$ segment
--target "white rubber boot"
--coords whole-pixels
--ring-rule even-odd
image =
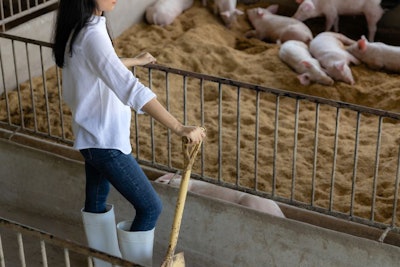
[[[148,267],[152,266],[154,235],[154,229],[147,231],[143,231],[131,232],[129,231],[132,221],[123,221],[117,224],[117,230],[118,240],[121,252],[123,258],[132,262],[138,264]]]
[[[121,257],[121,254],[119,249],[117,236],[116,229],[116,225],[114,212],[113,205],[107,205],[107,212],[103,213],[93,213],[85,212],[84,209],[81,210],[84,228],[88,243],[89,247],[106,253],[114,256]],[[111,264],[102,260],[94,258],[94,267],[111,267]]]

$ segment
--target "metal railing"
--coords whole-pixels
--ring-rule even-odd
[[[0,0],[0,31],[4,32],[8,29],[25,21],[32,17],[32,15],[44,14],[50,10],[54,10],[58,4],[58,0]]]
[[[390,231],[399,232],[398,202],[400,154],[399,145],[400,114],[302,94],[157,65],[133,68],[134,74],[157,94],[160,101],[164,103],[168,110],[185,124],[201,125],[207,128],[208,135],[201,151],[201,161],[192,171],[193,177],[234,189],[273,199],[287,204]],[[71,145],[73,137],[70,127],[72,114],[62,101],[60,71],[54,66],[48,69],[41,67],[41,75],[24,80],[20,79],[18,73],[18,59],[6,64],[2,59],[4,51],[0,51],[0,80],[4,86],[4,93],[0,100],[0,126],[9,128]],[[176,173],[181,167],[180,140],[148,116],[135,114],[132,120],[132,134],[133,152],[140,164]],[[38,51],[49,49],[52,45],[2,34],[0,38],[8,39],[14,48],[18,43],[21,47],[38,46]],[[14,71],[15,88],[7,88],[4,76],[6,69]],[[30,62],[31,53],[26,52],[26,62]],[[23,68],[30,69],[30,63]]]

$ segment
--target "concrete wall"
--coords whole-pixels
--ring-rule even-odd
[[[264,214],[232,204],[189,193],[186,204],[176,252],[184,251],[187,265],[192,267],[203,266],[305,266],[309,267],[352,266],[374,267],[379,266],[397,266],[400,261],[400,247],[381,243],[318,227],[290,219],[283,219]],[[9,209],[27,210],[45,217],[59,218],[74,224],[81,233],[80,211],[84,198],[84,166],[78,155],[75,160],[55,154],[25,146],[9,140],[18,140],[10,135],[6,138],[0,138],[0,205]],[[167,249],[178,190],[165,185],[153,184],[163,201],[164,208],[156,229],[155,266],[159,265],[162,261]],[[115,205],[117,221],[134,217],[134,209],[113,189],[108,201]],[[72,155],[77,155],[75,151],[60,146],[59,150],[67,150]],[[84,242],[84,235],[77,239],[72,241]],[[44,143],[37,146],[43,148],[49,143]],[[4,212],[0,208],[0,216]],[[45,232],[47,226],[43,224]]]

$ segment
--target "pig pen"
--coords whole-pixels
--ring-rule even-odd
[[[177,18],[173,24],[164,28],[140,23],[129,29],[116,39],[116,49],[121,56],[133,56],[145,50],[153,54],[161,65],[208,74],[264,86],[288,90],[345,102],[397,112],[398,84],[398,74],[373,71],[361,66],[352,67],[356,82],[354,86],[338,83],[331,87],[314,84],[310,86],[300,86],[293,72],[277,58],[278,46],[257,40],[244,38],[242,34],[251,27],[245,17],[241,17],[237,26],[229,30],[224,27],[218,17],[214,17],[210,11],[203,8],[198,1],[195,6]],[[215,130],[216,110],[212,108],[218,99],[216,90],[210,89],[206,97],[207,104],[205,125],[209,131],[205,151],[207,162],[205,163],[207,176],[218,177],[218,170],[215,165],[218,161],[218,154],[209,152],[216,150],[214,144],[218,142],[218,134]],[[378,201],[383,205],[375,216],[375,220],[382,222],[390,222],[392,215],[390,211],[392,203],[394,183],[391,179],[380,184]],[[349,175],[347,174],[336,180],[338,186],[334,191],[338,200],[336,209],[347,212],[348,203],[340,203],[344,196],[349,196]],[[366,193],[359,195],[355,215],[370,218],[370,181],[365,187]],[[253,158],[249,157],[241,160],[241,184],[252,187]],[[329,208],[329,199],[327,192],[331,188],[326,184],[316,192],[316,205]],[[235,168],[230,165],[232,161],[229,157],[225,157],[223,164],[227,168],[222,171],[223,181],[232,182],[237,175]],[[12,121],[17,123],[19,119],[18,96],[14,93],[9,93],[12,110]],[[278,185],[279,196],[290,197],[290,181],[284,180]],[[393,151],[384,168],[392,179],[395,172],[389,165],[395,166],[395,151]],[[291,170],[284,170],[285,162],[291,162],[290,155],[281,159],[280,176],[289,178]],[[162,99],[163,91],[163,82],[154,79],[152,88]],[[240,108],[243,114],[253,114],[255,103],[249,100],[248,104]],[[363,162],[358,174],[365,172],[366,177],[371,175],[371,162]],[[48,72],[47,78],[53,82],[46,84],[50,88],[56,87],[57,79],[53,70]],[[324,117],[322,126],[331,129],[335,123],[333,111],[331,118]],[[348,132],[343,140],[344,144],[348,143],[349,151],[343,153],[352,154],[351,148],[355,143]],[[200,120],[195,107],[188,119],[188,123],[198,124]],[[351,156],[337,168],[344,173],[352,166]],[[254,118],[245,117],[242,123],[244,129],[254,128]],[[267,179],[259,181],[258,190],[270,191],[271,186]],[[398,145],[398,138],[395,130],[385,138]],[[299,166],[298,173],[309,173],[307,159],[304,159],[304,165]],[[157,150],[157,161],[164,162],[165,152],[161,148]],[[151,157],[150,149],[143,148],[140,152],[141,157],[146,158]],[[234,121],[229,116],[224,123],[228,137],[230,134],[229,125]],[[243,149],[251,152],[254,143],[243,141]],[[23,84],[20,91],[29,99],[28,84]],[[285,125],[295,125],[293,117],[289,116],[283,119]],[[174,151],[174,165],[180,165],[179,151]],[[297,189],[309,186],[310,181],[298,181]],[[170,105],[172,112],[181,118],[180,108]],[[233,115],[229,105],[225,104],[223,114]],[[47,128],[46,119],[39,119],[39,128]],[[310,196],[301,193],[296,199],[306,201]],[[146,83],[148,77],[139,71],[137,76]],[[288,136],[289,140],[293,138],[290,131],[280,133],[281,137]],[[261,160],[261,164],[270,164],[269,154]],[[268,134],[272,135],[268,121],[265,122],[264,128]],[[287,104],[288,114],[292,114],[294,109],[293,104]],[[64,106],[67,125],[70,120],[68,109]],[[35,83],[34,88],[43,88],[39,78]],[[246,5],[242,4],[238,7],[243,9],[261,4]],[[172,94],[172,99],[181,99],[181,94]],[[72,132],[66,131],[66,139],[72,139]],[[262,118],[272,118],[273,114],[267,112]],[[141,131],[147,134],[151,129],[146,126]],[[179,87],[181,82],[172,82],[172,87]],[[235,98],[229,92],[224,100]],[[371,143],[376,142],[376,135],[371,135]],[[332,139],[327,140],[326,146],[332,146]],[[1,121],[5,121],[7,116],[3,113]],[[286,150],[283,140],[280,149]],[[50,98],[50,105],[58,102]],[[198,100],[190,98],[188,102],[198,102]],[[223,155],[233,153],[228,149]],[[142,144],[148,144],[147,140],[141,140]],[[368,150],[374,149],[370,146],[364,149]],[[329,171],[322,175],[330,176]],[[228,148],[231,144],[227,143],[224,147]],[[264,177],[272,176],[267,172]],[[149,118],[140,118],[145,122]],[[29,119],[25,126],[29,127]],[[366,129],[367,135],[372,134]]]

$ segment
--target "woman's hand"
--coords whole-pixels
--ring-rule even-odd
[[[206,136],[206,132],[205,128],[201,127],[193,126],[182,126],[181,132],[180,130],[177,134],[188,139],[189,143],[196,144],[203,140]]]
[[[145,65],[151,63],[155,63],[156,61],[156,60],[151,54],[147,52],[144,52],[133,58],[136,59],[141,63],[137,65]]]
[[[142,66],[151,63],[155,63],[156,61],[156,60],[151,54],[147,52],[144,52],[140,54],[133,58],[121,58],[122,63],[128,68],[135,66]]]

